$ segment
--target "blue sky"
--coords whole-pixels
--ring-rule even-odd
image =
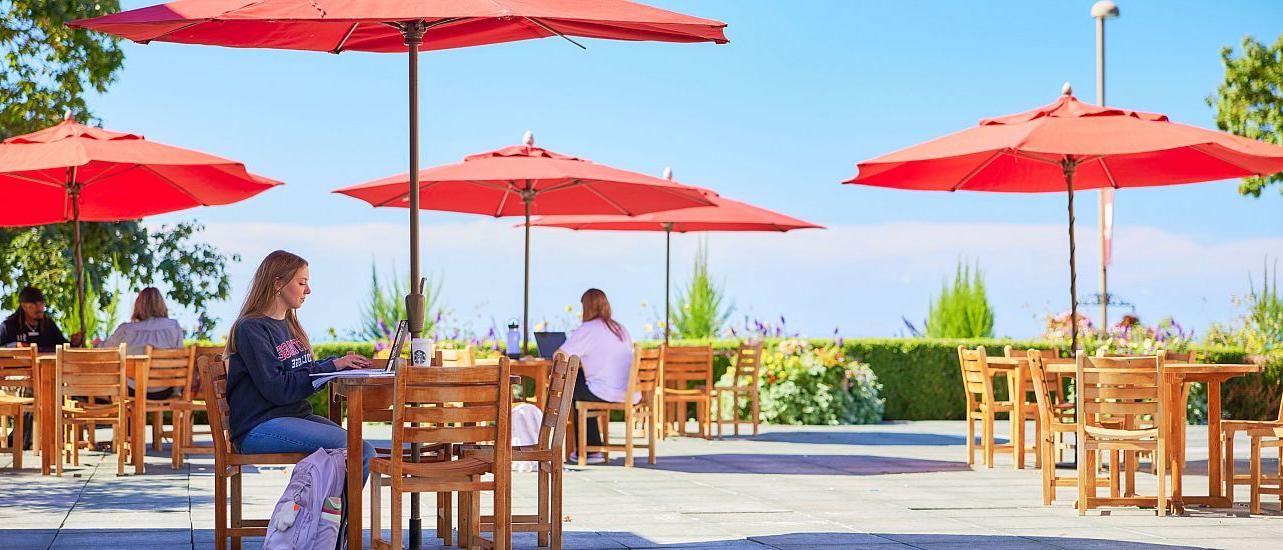
[[[539,146],[654,175],[671,165],[677,179],[830,227],[782,235],[709,235],[711,268],[736,305],[736,317],[786,318],[790,329],[812,335],[880,336],[900,333],[903,316],[920,323],[930,299],[960,257],[979,262],[985,270],[999,334],[1025,338],[1040,332],[1039,315],[1068,309],[1064,196],[910,192],[839,185],[862,160],[975,124],[979,118],[1020,111],[1053,101],[1066,80],[1084,101],[1094,101],[1094,30],[1089,1],[903,2],[652,1],[659,6],[728,22],[728,46],[587,41],[588,51],[554,39],[427,53],[421,59],[422,158],[425,167],[518,142],[524,130],[533,130]],[[406,170],[406,59],[399,54],[320,53],[129,43],[118,83],[90,104],[106,126],[243,161],[252,170],[288,184],[239,204],[156,217],[155,223],[195,218],[208,225],[207,240],[244,258],[230,267],[235,296],[212,309],[227,324],[234,316],[253,269],[266,251],[290,249],[311,259],[314,294],[300,314],[311,333],[355,328],[368,286],[370,263],[406,270],[405,210],[373,208],[329,190]],[[1260,199],[1241,198],[1229,182],[1119,192],[1112,288],[1149,322],[1171,314],[1196,329],[1234,317],[1233,295],[1246,292],[1249,273],[1283,252],[1283,198],[1272,188]],[[1165,113],[1177,121],[1212,128],[1214,114],[1204,101],[1224,75],[1218,51],[1250,34],[1269,43],[1283,27],[1283,10],[1275,2],[1185,2],[1121,0],[1122,17],[1108,23],[1107,89],[1109,104]],[[590,285],[607,290],[619,317],[637,334],[662,310],[662,234],[588,233],[536,229],[532,316],[568,325],[564,311]],[[459,323],[484,332],[491,321],[520,316],[521,233],[509,219],[425,212],[424,270],[443,281],[443,300]],[[1096,291],[1095,192],[1079,194],[1080,290]],[[675,281],[684,281],[697,236],[674,237]],[[151,4],[125,0],[125,9]]]

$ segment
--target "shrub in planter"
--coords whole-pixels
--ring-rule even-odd
[[[803,340],[782,340],[763,355],[763,371],[759,383],[761,398],[762,421],[770,423],[827,425],[876,423],[882,420],[885,402],[880,395],[881,386],[873,372],[866,364],[851,360],[844,356],[841,348],[835,345],[815,347]],[[723,410],[731,409],[730,396],[724,396]],[[746,403],[734,409],[741,415],[747,415]],[[730,385],[729,376],[725,375],[719,385]]]

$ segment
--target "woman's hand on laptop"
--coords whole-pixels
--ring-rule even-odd
[[[333,361],[338,370],[358,369],[369,368],[371,364],[370,359],[350,351],[348,354],[337,358]]]

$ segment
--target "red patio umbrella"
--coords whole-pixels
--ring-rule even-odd
[[[1073,97],[1067,83],[1058,101],[1027,112],[981,120],[978,126],[859,163],[859,175],[843,183],[916,190],[1019,192],[1068,192],[1071,317],[1071,344],[1077,349],[1077,313],[1073,197],[1075,190],[1173,185],[1283,172],[1283,147],[1211,130],[1170,122],[1165,115],[1086,104]]]
[[[531,215],[570,214],[606,214],[632,216],[673,209],[692,209],[713,204],[700,189],[638,173],[614,168],[534,146],[532,133],[527,132],[521,145],[468,156],[461,162],[422,170],[413,180],[407,173],[333,191],[363,200],[374,206],[406,207],[414,180],[430,209],[435,210],[502,216],[525,216],[525,270],[523,300],[523,350],[527,342],[529,285],[530,223]]]
[[[69,23],[72,27],[94,29],[146,44],[155,41],[240,47],[324,51],[409,52],[409,172],[413,183],[418,167],[417,53],[420,49],[437,50],[558,36],[582,47],[569,36],[636,41],[727,43],[722,22],[689,16],[624,0],[390,0],[377,1],[341,0],[182,0]],[[419,288],[418,185],[409,186],[411,275],[412,289]],[[423,295],[416,289],[407,299],[412,337],[418,337],[423,325]]]
[[[408,52],[409,108],[410,237],[411,293],[406,299],[411,337],[418,337],[422,331],[424,310],[419,258],[418,173],[418,52],[421,47],[436,50],[558,36],[578,45],[570,36],[637,41],[726,43],[723,22],[693,17],[624,0],[341,0],[181,0],[173,2],[70,23],[73,27],[97,29],[142,43],[157,41],[226,46],[324,51],[337,54],[345,51]],[[420,519],[418,494],[411,495],[411,548],[419,548]],[[416,457],[418,444],[411,445]]]
[[[0,193],[13,208],[0,210],[0,226],[27,226],[69,222],[74,224],[74,257],[80,327],[85,327],[80,221],[122,221],[199,206],[221,205],[240,201],[282,183],[248,173],[243,164],[211,155],[147,141],[139,134],[114,132],[79,124],[69,114],[63,122],[40,131],[9,138],[0,143]]]
[[[646,214],[633,217],[621,216],[543,216],[528,223],[537,227],[557,227],[579,230],[637,231],[664,231],[666,239],[665,285],[665,344],[669,339],[671,320],[670,303],[671,233],[727,231],[780,232],[809,228],[824,229],[821,226],[762,208],[726,198],[709,189],[700,189],[712,206],[690,208]],[[671,170],[665,169],[665,177],[671,180]]]

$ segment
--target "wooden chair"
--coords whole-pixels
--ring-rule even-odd
[[[1281,400],[1276,420],[1223,420],[1221,424],[1223,453],[1222,475],[1224,490],[1224,494],[1233,499],[1235,485],[1256,485],[1251,474],[1235,474],[1235,436],[1240,433],[1247,433],[1251,439],[1251,432],[1264,432],[1268,434],[1270,430],[1283,429],[1283,400]],[[1264,482],[1278,483],[1277,475],[1263,474],[1260,479]],[[1259,461],[1253,458],[1253,464]]]
[[[24,413],[35,414],[34,386],[37,351],[35,346],[14,348],[0,348],[0,453],[8,453],[13,455],[13,468],[20,471],[23,467],[25,429],[23,419]],[[13,423],[12,429],[6,425],[10,417]],[[12,445],[7,444],[10,436],[12,440]]]
[[[1260,427],[1246,430],[1251,442],[1251,458],[1249,479],[1250,483],[1250,491],[1249,508],[1251,514],[1258,514],[1262,513],[1261,500],[1261,494],[1271,494],[1280,496],[1280,509],[1283,510],[1283,427],[1274,426],[1272,427]],[[1263,467],[1262,452],[1266,448],[1274,448],[1278,450],[1279,461],[1275,473],[1267,475],[1262,472]]]
[[[1090,509],[1102,506],[1155,506],[1159,516],[1166,515],[1168,507],[1167,484],[1169,400],[1169,384],[1162,372],[1164,354],[1161,350],[1156,356],[1090,358],[1080,351],[1076,362],[1076,381],[1079,511],[1082,516]],[[1153,452],[1158,487],[1156,496],[1096,497],[1096,482],[1097,458],[1102,451]],[[1132,419],[1141,416],[1152,417],[1152,426],[1143,428],[1134,427]],[[1111,426],[1112,419],[1121,419],[1124,427]]]
[[[1185,434],[1181,427],[1190,391],[1190,384],[1185,384],[1180,388],[1174,388],[1173,391],[1180,391],[1179,397],[1172,395],[1178,399],[1173,404],[1179,408],[1173,408],[1169,417],[1171,438],[1168,442],[1167,449],[1172,462],[1184,463],[1185,446],[1184,441]],[[1125,459],[1122,466],[1124,470],[1123,480],[1124,486],[1124,494],[1130,496],[1136,494],[1136,474],[1139,469],[1141,457],[1152,460],[1152,453],[1145,451],[1125,452]],[[1164,364],[1197,362],[1197,351],[1180,352],[1165,352]],[[1152,425],[1149,419],[1134,415],[1127,418],[1127,423],[1132,428]],[[1102,348],[1097,350],[1096,357],[1135,357],[1139,355],[1126,353],[1106,353]],[[1173,481],[1173,491],[1179,491],[1182,480],[1177,476]],[[1242,476],[1245,480],[1248,476]]]
[[[1052,381],[1059,381],[1060,377],[1050,375],[1046,370],[1048,357],[1051,353],[1029,348],[1026,353],[1029,361],[1032,388],[1036,399],[1037,421],[1039,425],[1038,453],[1040,457],[1044,505],[1051,505],[1056,497],[1056,488],[1060,486],[1077,487],[1078,482],[1076,476],[1059,476],[1056,469],[1056,453],[1065,445],[1063,435],[1077,433],[1077,424],[1071,408],[1068,422],[1064,421],[1064,417],[1058,410],[1053,396],[1060,392],[1055,392]],[[1097,481],[1098,486],[1118,487],[1118,455],[1115,451],[1111,456],[1110,479]]]
[[[713,351],[711,345],[699,346],[678,346],[662,345],[661,352],[660,373],[662,402],[667,411],[662,416],[665,434],[694,435],[707,439],[711,438],[711,399],[713,384]],[[687,403],[695,403],[699,432],[686,432]]]
[[[476,361],[475,354],[472,344],[462,348],[440,348],[436,350],[436,354],[440,359],[440,364],[444,366],[476,366]]]
[[[225,362],[212,360],[207,354],[197,358],[197,364],[206,398],[206,409],[212,431],[215,462],[215,547],[220,550],[226,548],[230,537],[232,550],[240,550],[243,537],[266,535],[268,519],[246,519],[242,515],[244,466],[261,465],[286,465],[295,464],[306,457],[308,453],[241,454],[236,451],[230,439],[229,410],[227,399],[227,367]]]
[[[1026,395],[1016,396],[1016,378],[1011,375],[1005,376],[1008,390],[1008,400],[1014,403],[1017,398],[1023,400],[1024,421],[1034,421],[1034,443],[1029,446],[1024,446],[1024,442],[1011,442],[1023,447],[1022,452],[1030,452],[1034,454],[1035,460],[1035,467],[1041,468],[1043,456],[1039,450],[1040,448],[1042,422],[1038,422],[1039,416],[1039,407],[1033,389],[1031,373],[1029,369],[1020,369],[1015,372],[1022,377]],[[1064,392],[1060,391],[1058,385],[1047,384],[1045,388],[1051,398],[1059,398]],[[1004,347],[1004,358],[1024,358],[1009,345]],[[1054,350],[1047,355],[1058,356],[1058,350]]]
[[[126,346],[122,344],[114,349],[73,349],[66,344],[57,347],[55,375],[56,401],[60,409],[56,419],[54,447],[61,456],[55,457],[56,475],[62,476],[64,462],[68,460],[79,466],[80,435],[82,427],[92,433],[97,424],[109,424],[113,429],[112,449],[117,455],[117,475],[123,475],[127,453],[127,425],[130,420],[125,368]]]
[[[510,367],[505,357],[497,366],[452,367],[438,366],[417,367],[405,366],[397,370],[393,406],[392,453],[387,457],[376,457],[370,461],[370,490],[371,544],[373,548],[402,549],[402,494],[419,492],[460,493],[460,540],[471,546],[490,546],[502,550],[511,548],[511,500]],[[494,443],[494,451],[489,459],[473,456],[434,462],[408,462],[399,450],[409,443],[460,445]],[[480,537],[480,491],[493,491],[494,541],[483,541]],[[381,489],[384,475],[391,478],[391,538],[385,542],[381,534]],[[482,478],[488,473],[494,475],[490,481]]]
[[[208,346],[194,345],[192,352],[192,365],[182,392],[171,405],[173,412],[172,424],[173,428],[171,451],[172,468],[177,469],[181,468],[187,455],[192,454],[204,455],[216,453],[213,444],[195,444],[195,435],[212,435],[211,431],[196,431],[194,422],[195,412],[206,410],[205,390],[199,370],[196,366],[200,358],[204,357],[211,362],[222,362],[223,346]]]
[[[559,353],[554,356],[550,382],[547,389],[538,442],[533,445],[513,447],[511,460],[515,462],[529,461],[538,463],[537,478],[537,514],[511,515],[512,531],[537,532],[537,544],[556,550],[562,549],[563,487],[564,460],[567,418],[571,408],[576,380],[581,365],[579,357]],[[461,449],[462,456],[493,460],[494,448],[488,446],[467,446]],[[479,518],[479,532],[494,532],[494,515],[484,515]]]
[[[986,467],[993,468],[996,451],[1012,452],[1019,447],[1012,443],[1001,445],[996,443],[994,434],[996,414],[1000,412],[1011,413],[1014,409],[1012,401],[999,401],[994,397],[993,386],[994,371],[988,366],[986,349],[982,346],[971,351],[960,345],[958,352],[967,404],[966,421],[968,464],[973,466],[975,453],[975,421],[980,421],[982,428],[981,434],[983,462]]]
[[[760,420],[760,406],[759,383],[763,345],[761,341],[755,342],[741,342],[736,353],[735,363],[731,368],[731,385],[721,387],[715,386],[711,397],[712,409],[712,419],[716,426],[717,436],[720,440],[722,435],[723,415],[721,410],[723,394],[729,394],[731,406],[731,422],[733,426],[734,435],[738,436],[740,422],[738,405],[741,394],[748,399],[750,408],[750,419],[753,435],[758,435]]]
[[[661,424],[658,418],[658,403],[657,394],[662,358],[660,348],[645,349],[639,344],[634,344],[633,359],[629,374],[625,396],[639,396],[637,403],[580,402],[575,404],[578,423],[576,442],[579,466],[586,466],[589,452],[604,452],[608,460],[610,451],[624,451],[624,467],[634,466],[634,448],[640,446],[648,450],[648,464],[656,464],[656,442]],[[611,444],[609,436],[609,418],[612,411],[622,411],[624,418],[624,441],[618,444]],[[586,425],[590,421],[599,422],[602,436],[602,446],[588,446]],[[636,441],[639,436],[644,434],[646,444],[639,445]],[[639,427],[643,434],[638,433]]]
[[[175,427],[177,418],[175,405],[185,399],[181,394],[158,400],[152,400],[147,397],[148,392],[177,387],[182,391],[191,391],[188,386],[194,363],[194,347],[170,349],[158,348],[148,345],[146,349],[146,358],[138,361],[134,391],[131,430],[139,430],[139,434],[131,438],[141,448],[135,449],[135,474],[144,474],[144,462],[141,458],[143,441],[141,433],[147,425],[147,418],[150,414],[153,437],[152,447],[156,450],[162,450],[163,428],[163,414],[171,411]],[[175,429],[171,434],[180,431]]]

